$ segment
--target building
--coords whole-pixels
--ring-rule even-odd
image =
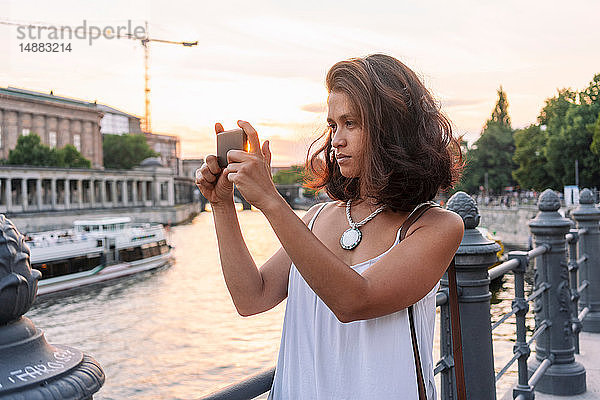
[[[177,136],[162,134],[156,134],[144,132],[148,144],[151,149],[160,154],[161,161],[164,166],[170,168],[175,172],[177,172],[179,155],[180,155],[180,142]]]
[[[102,142],[100,126],[103,113],[97,108],[96,104],[78,100],[43,93],[9,87],[0,89],[0,158],[4,159],[8,158],[9,151],[15,148],[19,136],[34,133],[40,136],[43,143],[51,147],[61,148],[68,144],[72,144],[83,156],[91,161],[94,169],[103,167]]]
[[[8,158],[9,151],[15,147],[19,136],[34,133],[40,136],[43,143],[51,147],[63,148],[66,144],[73,144],[83,156],[91,161],[93,168],[103,168],[102,134],[144,134],[150,147],[161,155],[162,164],[176,173],[180,151],[180,142],[178,136],[162,134],[154,134],[142,131],[140,117],[133,115],[103,104],[59,96],[12,87],[0,88],[0,158],[4,159]]]
[[[142,134],[141,126],[141,122],[140,118],[134,115],[126,113],[115,108],[101,104],[96,104],[97,109],[101,111],[103,115],[101,122],[101,134],[114,134],[118,135],[127,134]]]
[[[193,178],[195,179],[196,170],[200,168],[204,163],[204,158],[199,158],[197,159],[186,159],[182,160],[179,176],[183,176]]]
[[[181,223],[200,211],[199,200],[194,197],[195,184],[192,178],[175,176],[171,169],[163,167],[158,158],[150,158],[143,161],[141,165],[131,170],[80,169],[20,166],[0,166],[0,212],[10,218],[21,231],[32,232],[47,230],[62,229],[72,226],[74,220],[123,215],[132,217],[135,222]]]

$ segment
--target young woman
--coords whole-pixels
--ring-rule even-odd
[[[462,161],[459,147],[448,121],[440,112],[433,98],[412,70],[393,57],[376,54],[337,63],[327,73],[328,111],[324,145],[307,157],[307,166],[312,173],[311,188],[323,188],[334,201],[313,206],[301,220],[279,194],[273,184],[270,169],[271,154],[268,140],[261,147],[256,130],[246,121],[237,121],[249,137],[250,152],[232,150],[227,154],[229,165],[221,171],[214,155],[207,156],[196,183],[212,207],[224,278],[238,312],[247,317],[270,309],[288,297],[277,368],[269,399],[282,399],[419,399],[419,389],[429,400],[436,397],[433,373],[434,362],[432,354],[436,291],[440,280],[462,239],[463,223],[458,215],[438,207],[430,208],[403,232],[400,228],[418,206],[433,199],[440,189],[449,189],[457,179]],[[264,264],[257,269],[242,237],[233,201],[233,183],[248,201],[263,212],[283,246]],[[411,335],[408,308],[412,305],[414,337]],[[422,371],[422,385],[417,384],[417,367]],[[414,339],[417,343],[419,357],[415,357]],[[216,124],[217,133],[224,129]]]

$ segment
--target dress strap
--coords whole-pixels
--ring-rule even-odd
[[[312,230],[313,224],[314,226],[314,221],[315,221],[317,216],[328,203],[326,202],[324,203],[322,203],[313,216],[310,221],[308,225],[309,230]]]

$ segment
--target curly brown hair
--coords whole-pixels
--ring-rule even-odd
[[[375,205],[386,205],[393,211],[411,211],[417,204],[434,199],[439,191],[450,189],[458,180],[464,164],[458,139],[453,138],[451,124],[441,111],[433,97],[413,71],[394,57],[382,54],[375,54],[362,58],[354,58],[336,63],[326,74],[326,87],[328,92],[343,92],[349,96],[363,127],[364,168],[360,177],[344,177],[333,154],[332,145],[332,131],[329,127],[310,146],[307,153],[305,187],[315,190],[324,189],[333,200],[357,200],[361,194],[375,200]],[[311,155],[311,148],[325,136],[327,141]]]

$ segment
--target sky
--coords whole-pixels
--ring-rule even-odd
[[[113,38],[50,40],[44,31],[41,37],[19,37],[17,27],[2,22],[56,26],[94,26],[101,29],[128,24],[143,27],[147,20],[150,38],[178,41],[198,41],[198,46],[190,47],[154,42],[150,44],[150,73],[152,132],[179,135],[183,158],[203,157],[216,151],[214,122],[222,122],[226,130],[234,128],[238,119],[248,120],[257,130],[261,140],[270,139],[274,167],[302,163],[311,142],[326,128],[326,91],[323,83],[327,71],[336,61],[383,52],[401,60],[419,75],[452,121],[455,135],[463,135],[472,144],[478,137],[497,100],[497,90],[501,85],[507,94],[513,127],[518,128],[534,123],[546,99],[555,95],[558,88],[583,89],[600,69],[598,18],[600,1],[591,1],[418,1],[266,1],[168,1],[140,0],[122,1],[56,0],[52,1],[0,0],[0,55],[0,87],[12,86],[103,103],[139,116],[144,114],[144,51],[139,40]],[[45,53],[20,51],[23,44],[41,42],[71,43],[71,52]]]

